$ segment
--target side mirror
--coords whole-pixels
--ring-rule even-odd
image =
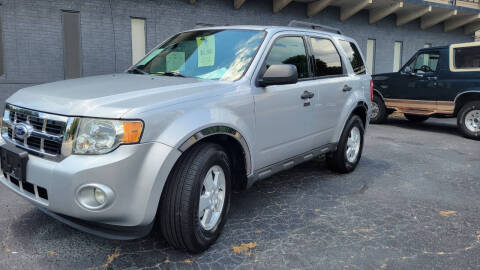
[[[408,74],[412,74],[413,73],[411,67],[410,66],[406,66],[403,71],[404,73]]]
[[[298,74],[296,66],[288,64],[281,64],[277,65],[271,65],[266,71],[263,76],[263,78],[258,81],[259,85],[263,87],[271,85],[278,85],[293,84],[297,83],[298,79]]]

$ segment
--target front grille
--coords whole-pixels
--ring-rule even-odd
[[[22,108],[10,105],[7,105],[3,121],[5,128],[5,132],[4,136],[7,136],[10,141],[40,156],[46,154],[52,157],[59,156],[61,153],[63,137],[67,127],[68,117],[44,113],[32,110]],[[24,122],[27,125],[31,126],[31,131],[28,137],[25,138],[21,138],[15,134],[14,130],[16,125]]]

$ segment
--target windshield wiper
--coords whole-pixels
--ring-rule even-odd
[[[186,77],[186,76],[178,72],[174,72],[170,71],[169,72],[165,72],[157,73],[157,75],[162,75],[176,77]]]
[[[129,70],[128,71],[128,72],[132,72],[132,73],[134,72],[145,75],[146,75],[150,74],[142,70],[137,67],[134,67]]]

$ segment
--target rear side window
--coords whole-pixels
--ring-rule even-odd
[[[309,77],[308,64],[307,60],[307,56],[304,42],[302,37],[279,37],[275,42],[266,60],[266,64],[267,70],[271,65],[278,64],[291,64],[297,66],[298,76],[300,78],[305,78]]]
[[[465,47],[455,48],[454,51],[454,62],[455,68],[460,69],[480,68],[480,46],[475,46],[477,47]]]
[[[315,77],[338,75],[344,74],[343,73],[341,58],[334,44],[330,40],[322,38],[311,38],[311,43],[314,62],[314,73]]]
[[[345,52],[350,62],[355,73],[356,74],[365,74],[366,72],[365,64],[364,63],[360,53],[356,45],[350,42],[342,40],[339,40],[340,44]]]

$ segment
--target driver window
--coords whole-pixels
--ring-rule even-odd
[[[418,55],[417,59],[410,65],[414,73],[432,73],[436,72],[438,64],[439,58],[440,58],[438,53],[423,53]]]
[[[271,50],[269,55],[266,60],[266,68],[274,64],[291,64],[297,67],[298,74],[298,78],[305,78],[309,77],[308,65],[306,52],[304,42],[302,37],[290,36],[281,37],[276,40]]]

